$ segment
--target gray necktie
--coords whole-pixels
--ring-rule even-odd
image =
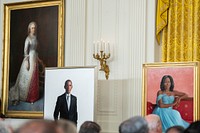
[[[70,104],[69,100],[70,96],[68,94],[67,96],[67,101],[68,109],[69,111]]]

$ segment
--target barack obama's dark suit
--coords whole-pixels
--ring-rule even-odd
[[[63,119],[69,120],[73,122],[77,125],[77,120],[78,118],[77,113],[78,115],[77,110],[77,98],[73,95],[71,93],[70,99],[71,97],[70,106],[69,110],[68,110],[66,97],[66,93],[65,93],[63,94],[59,96],[58,96],[54,112],[54,119],[56,120],[58,119],[58,115],[60,115],[60,118]]]

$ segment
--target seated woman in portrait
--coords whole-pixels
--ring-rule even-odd
[[[154,110],[153,109],[153,114],[159,115],[160,118],[162,123],[162,129],[164,133],[169,127],[171,127],[177,125],[182,126],[185,128],[186,128],[190,125],[184,120],[183,120],[179,112],[178,111],[173,109],[173,106],[177,106],[181,100],[182,99],[187,98],[187,96],[185,93],[177,91],[174,90],[174,83],[173,78],[169,75],[165,75],[164,77],[163,75],[160,85],[160,89],[162,89],[157,92],[156,106]]]

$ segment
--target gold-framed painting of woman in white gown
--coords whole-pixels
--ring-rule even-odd
[[[30,2],[10,3],[4,5],[4,39],[3,50],[2,93],[2,103],[1,108],[2,114],[6,117],[41,118],[43,117],[44,107],[44,77],[45,67],[59,67],[63,66],[64,62],[64,18],[64,0],[55,0],[53,1],[42,1]]]

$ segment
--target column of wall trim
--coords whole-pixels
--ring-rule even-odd
[[[141,114],[142,94],[142,65],[145,61],[145,39],[146,35],[145,32],[146,28],[145,28],[146,8],[146,0],[134,1],[130,0],[130,30],[130,55],[131,53],[130,58],[131,65],[130,63],[131,68],[130,68],[132,80],[130,80],[129,87],[134,86],[131,88],[129,88],[131,93],[129,94],[130,96],[130,106],[131,104],[130,111],[129,115],[139,115]],[[134,3],[138,2],[137,3],[137,4]]]
[[[86,49],[85,40],[85,32],[86,16],[86,12],[85,10],[86,0],[68,0],[66,8],[67,15],[66,16],[66,23],[65,48],[65,65],[70,66],[84,66],[85,64],[85,47]]]

